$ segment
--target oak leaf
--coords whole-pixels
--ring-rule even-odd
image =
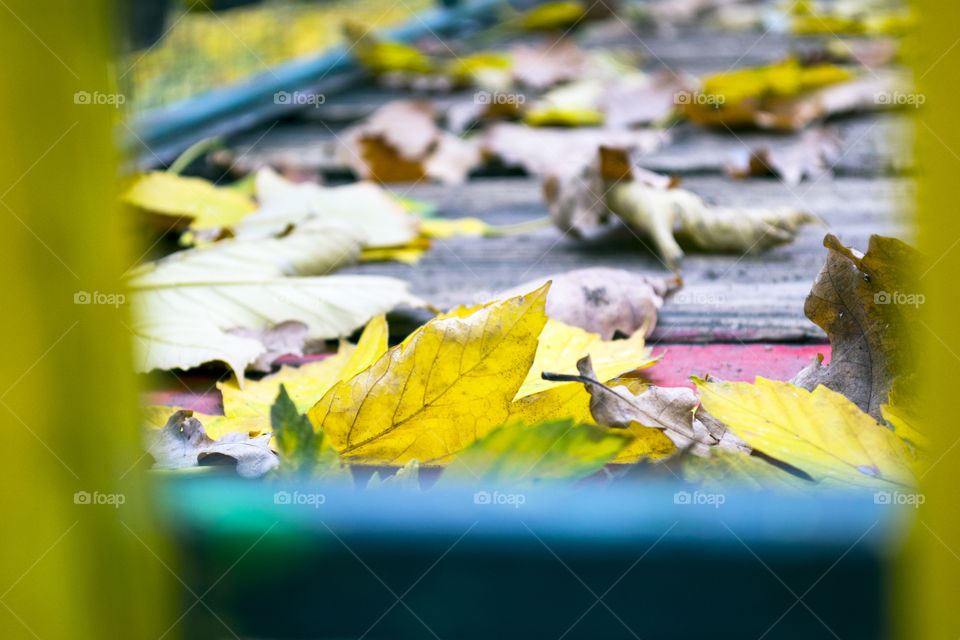
[[[825,264],[818,275],[804,304],[804,314],[826,332],[831,344],[831,363],[823,366],[819,358],[791,380],[796,385],[812,390],[821,384],[841,393],[877,420],[881,420],[880,406],[885,403],[895,377],[912,373],[916,365],[912,328],[919,326],[918,309],[924,298],[920,291],[918,274],[922,261],[920,253],[898,239],[872,235],[866,255],[843,245],[836,236],[828,234],[823,243],[829,250]]]

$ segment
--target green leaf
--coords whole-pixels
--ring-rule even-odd
[[[588,476],[598,471],[632,440],[629,434],[589,425],[577,425],[570,419],[543,422],[530,426],[519,421],[499,427],[458,454],[451,462],[439,482],[443,484],[457,482],[478,483],[517,486],[553,481],[571,481]]]
[[[322,431],[315,431],[308,418],[299,412],[286,390],[285,386],[281,384],[278,395],[270,410],[272,427],[280,460],[278,475],[307,475],[329,479],[350,479],[349,469],[341,465],[338,453],[331,447],[328,439]]]
[[[412,459],[399,469],[392,475],[383,477],[380,471],[376,471],[370,479],[367,485],[366,489],[379,489],[384,487],[409,491],[420,491],[420,485],[419,474],[420,466],[418,460]]]
[[[815,487],[814,483],[792,474],[759,457],[744,452],[714,448],[709,457],[699,456],[689,456],[684,459],[683,474],[686,480],[699,483],[706,488],[716,488],[720,489],[734,485],[742,488],[785,492],[794,491],[810,490]]]

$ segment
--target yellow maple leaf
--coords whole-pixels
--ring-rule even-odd
[[[930,464],[931,443],[924,431],[923,426],[930,421],[917,399],[919,395],[917,376],[913,375],[895,378],[888,396],[888,403],[880,406],[881,415],[893,428],[896,435],[906,442],[913,456],[915,471],[927,468]]]
[[[235,379],[216,383],[223,397],[224,412],[227,418],[261,417],[268,431],[270,408],[277,396],[281,383],[285,386],[298,411],[304,412],[336,382],[349,379],[372,364],[387,350],[388,328],[385,316],[381,315],[368,322],[356,346],[343,340],[336,354],[323,359],[296,367],[284,366],[276,373],[257,381],[247,381],[243,389],[239,388]]]
[[[913,487],[917,482],[911,469],[912,457],[906,445],[890,430],[882,426],[841,394],[819,385],[812,393],[787,382],[773,381],[758,377],[755,384],[746,383],[708,382],[696,379],[703,407],[755,450],[794,466],[809,475],[814,481],[824,485],[869,488]]]
[[[577,24],[586,14],[585,8],[578,2],[563,0],[540,5],[531,9],[520,16],[520,27],[525,30],[540,31],[548,31],[568,29]]]
[[[251,198],[237,190],[217,186],[202,178],[186,177],[162,171],[154,171],[137,177],[121,196],[123,202],[148,212],[176,218],[185,218],[192,230],[211,229],[233,225],[255,210],[256,206]]]
[[[627,339],[606,341],[597,334],[551,319],[547,323],[540,336],[538,348],[534,362],[515,398],[510,409],[511,418],[520,418],[530,425],[550,419],[571,418],[580,423],[595,424],[589,408],[590,396],[582,384],[575,382],[560,383],[543,380],[540,375],[544,371],[559,373],[577,373],[576,362],[584,356],[590,354],[599,380],[607,381],[631,371],[652,366],[659,358],[651,356],[651,350],[644,344],[644,328],[637,331]]]
[[[537,348],[537,338],[547,321],[544,309],[549,284],[532,293],[484,306],[463,317],[451,316],[434,319],[413,333],[409,339],[385,353],[374,365],[347,381],[338,382],[307,413],[315,428],[324,430],[343,457],[349,460],[403,465],[413,458],[435,464],[506,422],[510,404],[532,365]]]
[[[372,364],[386,352],[389,333],[385,315],[371,320],[365,328],[357,344],[341,341],[337,354],[296,367],[284,366],[276,373],[257,381],[247,381],[242,390],[235,379],[216,383],[223,397],[224,415],[193,413],[211,438],[217,439],[228,433],[246,432],[253,436],[271,431],[270,411],[282,384],[299,412],[304,412],[336,382],[349,379]],[[142,422],[148,428],[161,429],[177,408],[166,406],[148,406],[143,409]]]
[[[666,436],[662,430],[650,427],[646,427],[633,421],[626,431],[634,437],[610,462],[614,464],[634,464],[642,460],[656,461],[674,454],[677,450],[676,445]]]
[[[732,106],[747,98],[761,98],[768,95],[783,96],[792,96],[824,86],[853,79],[853,73],[846,69],[829,64],[823,64],[808,66],[801,65],[795,58],[789,58],[776,64],[735,70],[709,76],[704,79],[704,92],[709,95],[725,97],[724,106],[727,102]]]

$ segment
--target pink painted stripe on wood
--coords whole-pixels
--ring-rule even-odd
[[[697,345],[683,344],[661,345],[653,350],[655,354],[664,353],[657,364],[643,371],[644,379],[661,386],[693,386],[689,380],[690,376],[704,377],[708,374],[713,377],[724,380],[753,382],[757,376],[773,379],[788,380],[815,359],[818,354],[823,354],[825,364],[830,358],[830,345],[754,344],[707,344]]]
[[[752,381],[758,376],[774,379],[787,380],[793,377],[798,371],[812,362],[818,353],[823,354],[825,363],[830,359],[830,345],[754,344],[684,344],[658,345],[654,350],[655,354],[664,353],[658,364],[643,371],[643,378],[654,384],[665,386],[693,386],[689,376],[704,377],[708,374],[716,378],[731,381]],[[146,394],[145,403],[179,407],[209,414],[223,414],[221,395],[215,385],[216,378],[196,371],[170,379],[163,389],[157,389]],[[283,357],[282,362],[287,365],[297,365],[323,358],[324,356],[306,356],[302,357]]]

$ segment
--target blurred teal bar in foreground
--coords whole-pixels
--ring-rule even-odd
[[[693,491],[685,485],[633,484],[605,489],[440,491],[357,490],[195,478],[191,481],[165,480],[160,486],[165,515],[179,539],[186,584],[207,606],[193,608],[187,618],[188,638],[227,635],[225,625],[241,637],[300,638],[728,638],[882,638],[889,628],[891,561],[910,516],[871,493],[802,498],[771,494]],[[186,606],[195,596],[184,591]]]

